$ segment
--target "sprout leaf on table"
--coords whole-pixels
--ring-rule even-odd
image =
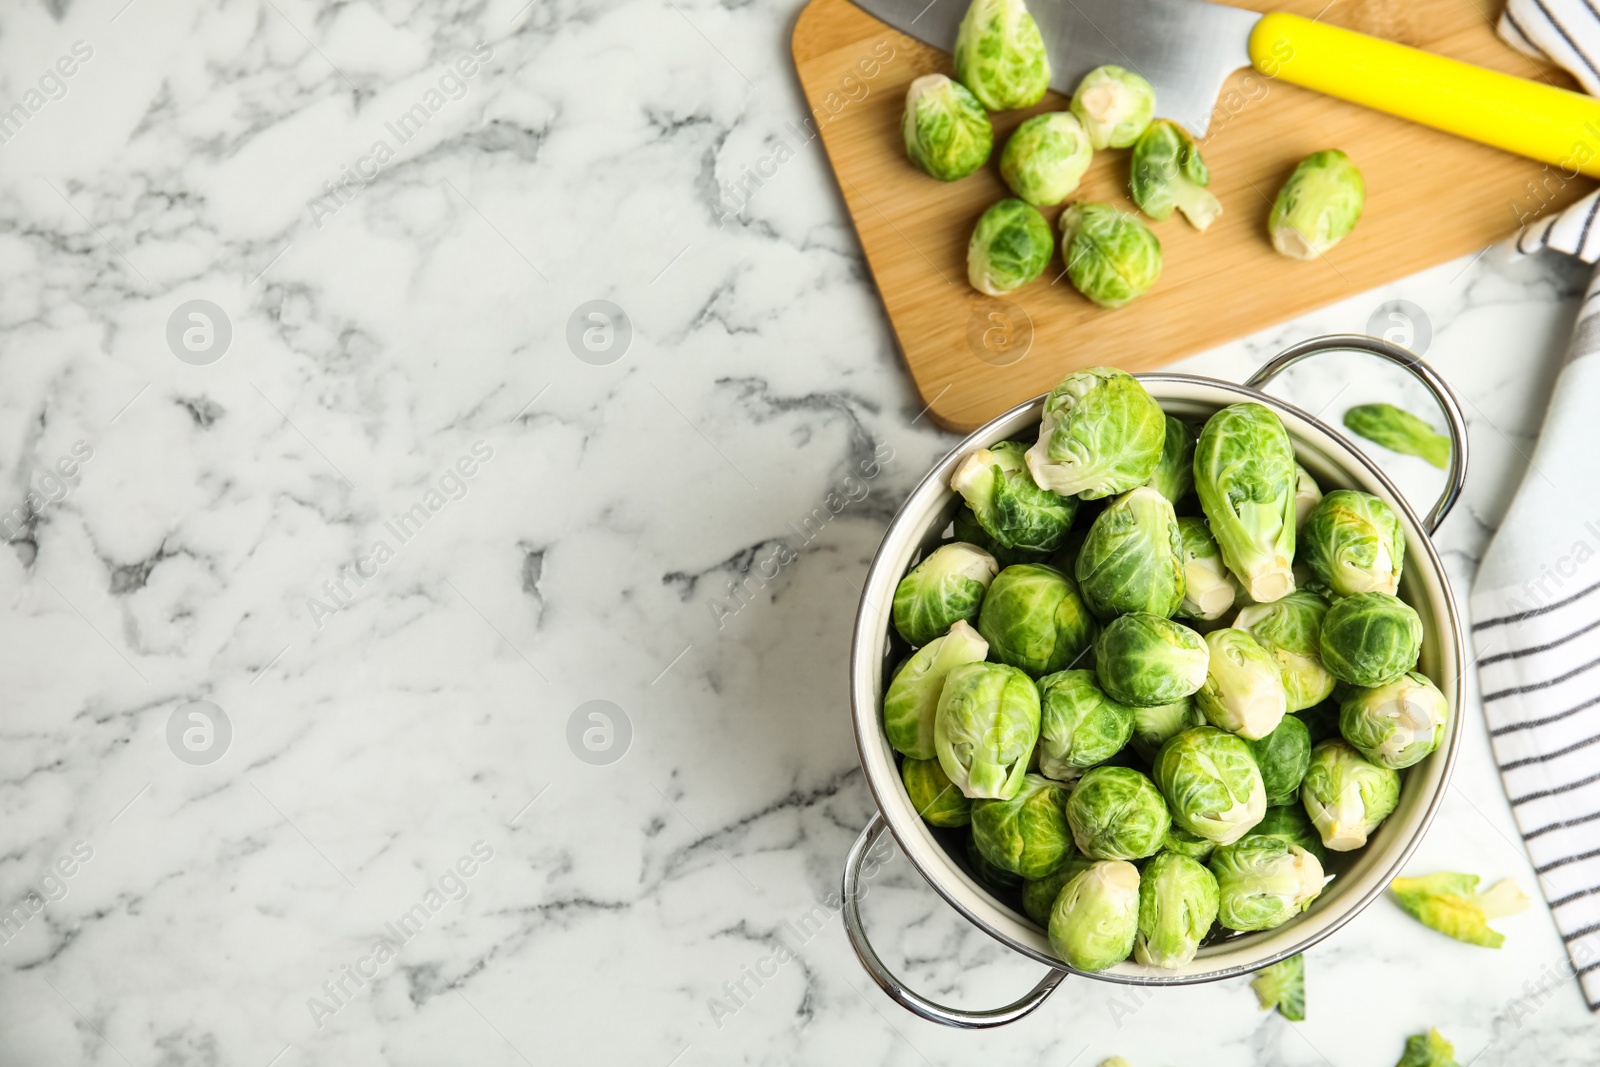
[[[1436,468],[1443,470],[1449,467],[1451,450],[1449,438],[1437,433],[1429,423],[1411,413],[1388,403],[1374,403],[1352,407],[1344,413],[1343,422],[1347,429],[1389,450],[1421,458]]]
[[[1490,920],[1523,912],[1529,905],[1529,899],[1511,878],[1503,879],[1481,894],[1476,891],[1480,879],[1475,875],[1446,872],[1416,878],[1395,878],[1389,886],[1401,907],[1425,925],[1460,941],[1485,947],[1498,948],[1503,944],[1505,936],[1487,925]]]
[[[1305,1020],[1305,974],[1303,954],[1297,954],[1256,972],[1251,984],[1262,1010],[1276,1009],[1285,1019],[1298,1022]]]

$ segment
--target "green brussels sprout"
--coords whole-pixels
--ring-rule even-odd
[[[979,100],[964,86],[943,74],[935,73],[916,78],[908,88],[902,122],[902,128],[907,154],[911,162],[922,171],[941,181],[954,181],[965,177],[981,167],[988,160],[993,144],[993,129],[988,116]]]
[[[1075,564],[1079,590],[1092,610],[1103,619],[1136,611],[1170,617],[1183,601],[1185,591],[1182,541],[1172,505],[1158,490],[1140,486],[1119,496],[1092,522]]]
[[[1437,433],[1430,424],[1409,412],[1388,403],[1375,403],[1352,407],[1343,415],[1343,423],[1347,429],[1391,451],[1419,457],[1440,470],[1449,468],[1451,449],[1449,438]]]
[[[1065,786],[1038,775],[1026,774],[1018,794],[1008,799],[980,799],[973,802],[971,810],[972,836],[979,852],[989,863],[1027,879],[1044,877],[1061,865],[1070,853],[1072,840],[1064,812],[1068,791]]]
[[[1107,766],[1089,769],[1072,790],[1066,802],[1066,818],[1079,851],[1095,860],[1138,859],[1157,853],[1171,824],[1171,816],[1162,795],[1146,776],[1131,768]]]
[[[1162,264],[1162,247],[1160,241],[1141,220],[1106,203],[1080,202],[1070,205],[1061,213],[1062,251],[1068,277],[1075,288],[1093,303],[1105,308],[1121,307],[1150,289],[1158,279]]]
[[[1317,858],[1306,850],[1279,837],[1251,833],[1234,843],[1218,847],[1208,865],[1217,880],[1219,893],[1219,922],[1229,929],[1244,932],[1274,928],[1304,911],[1323,889],[1324,872]]]
[[[1343,736],[1371,762],[1396,771],[1418,763],[1437,748],[1442,739],[1449,712],[1448,702],[1438,688],[1424,675],[1413,671],[1390,683],[1374,688],[1351,687],[1341,703],[1340,730]]]
[[[1003,569],[992,584],[979,613],[978,631],[989,643],[991,653],[1003,662],[1039,677],[1069,668],[1092,646],[1096,624],[1069,577],[1045,564],[1021,564]]]
[[[1042,100],[1050,81],[1050,66],[1040,30],[1022,0],[972,0],[959,27],[954,55],[956,77],[992,112],[1030,107]]]
[[[1304,467],[1296,463],[1295,510],[1296,517],[1295,524],[1297,535],[1311,511],[1322,499],[1322,491],[1313,477]]]
[[[1248,632],[1230,627],[1209,632],[1204,638],[1209,650],[1207,678],[1195,699],[1210,724],[1250,740],[1265,738],[1279,725],[1287,712],[1287,699],[1277,665],[1271,654]]]
[[[1026,453],[1027,464],[1037,484],[1065,496],[1093,500],[1119,494],[1149,481],[1161,460],[1166,432],[1164,412],[1135,377],[1114,368],[1097,367],[1069,374],[1047,395],[1038,440]]]
[[[1163,852],[1175,853],[1203,863],[1207,861],[1217,846],[1216,842],[1191,833],[1174,823],[1162,843],[1161,848]]]
[[[903,762],[901,770],[903,782],[913,805],[925,821],[936,827],[959,827],[970,824],[973,802],[962,794],[944,772],[937,759],[919,759],[907,757]]]
[[[1476,875],[1453,872],[1441,872],[1417,878],[1395,878],[1389,886],[1401,908],[1425,925],[1460,941],[1484,947],[1498,948],[1504,943],[1504,935],[1488,926],[1490,920],[1519,913],[1527,909],[1530,901],[1513,879],[1503,879],[1482,893],[1476,892],[1479,879]]]
[[[1136,707],[1148,707],[1175,703],[1196,692],[1205,681],[1209,656],[1205,640],[1195,631],[1160,616],[1142,613],[1119,616],[1108,623],[1095,643],[1097,677],[1106,692],[1121,703]]]
[[[1305,810],[1321,837],[1325,847],[1334,851],[1352,851],[1365,845],[1370,834],[1397,807],[1401,783],[1397,772],[1371,762],[1345,740],[1328,740],[1315,745],[1301,789],[1301,799]]]
[[[1365,187],[1361,174],[1346,154],[1337,149],[1315,152],[1301,161],[1278,193],[1269,217],[1268,228],[1273,247],[1280,253],[1292,258],[1307,260],[1323,255],[1352,231],[1360,217],[1364,205]]]
[[[1185,697],[1171,704],[1132,708],[1133,724],[1132,745],[1136,753],[1146,761],[1153,761],[1161,746],[1168,740],[1188,728],[1205,724],[1204,716],[1191,697]]]
[[[1222,408],[1207,421],[1196,444],[1195,481],[1202,509],[1227,566],[1240,581],[1249,597],[1257,603],[1271,603],[1294,589],[1292,563],[1295,552],[1295,512],[1296,464],[1289,434],[1275,413],[1260,404],[1246,402]]]
[[[1095,150],[1127,147],[1134,144],[1150,124],[1154,115],[1155,91],[1150,82],[1140,75],[1115,65],[1105,65],[1091,71],[1081,80],[1070,102],[1070,109],[1083,125]]]
[[[1184,573],[1184,597],[1176,613],[1180,617],[1212,621],[1220,618],[1232,609],[1241,591],[1238,582],[1227,568],[1204,520],[1186,516],[1177,519],[1182,548]]]
[[[983,857],[972,838],[969,834],[965,841],[965,854],[972,872],[979,881],[992,890],[1003,893],[1019,889],[1023,886],[1023,878],[993,864]]]
[[[998,571],[998,565],[991,555],[976,545],[957,542],[938,547],[908,573],[897,586],[892,611],[894,625],[902,637],[913,646],[925,645],[948,631],[954,622],[976,620],[986,590]]]
[[[954,542],[964,542],[978,546],[990,554],[1001,568],[1018,563],[1035,562],[1048,562],[1051,554],[1025,549],[1008,549],[994,540],[982,527],[969,506],[957,506],[952,521]]]
[[[1177,508],[1193,490],[1193,457],[1197,434],[1189,424],[1168,414],[1165,418],[1166,428],[1160,460],[1147,485],[1159,492]]]
[[[1325,615],[1319,637],[1319,649],[1322,663],[1336,678],[1354,685],[1373,688],[1398,680],[1417,665],[1424,633],[1420,618],[1414,609],[1393,595],[1380,592],[1365,592],[1335,600]]]
[[[1002,153],[1000,165],[1001,176],[1016,196],[1035,206],[1058,205],[1076,190],[1092,159],[1092,151],[1086,134],[1077,119],[1067,112],[1055,112],[1035,116],[1023,122],[1009,138]]]
[[[1041,723],[1038,750],[1040,772],[1050,778],[1069,780],[1080,770],[1110,759],[1127,744],[1134,727],[1134,711],[1108,697],[1095,680],[1093,672],[1088,670],[1067,670],[1045,676],[1037,682],[1041,700]]]
[[[1075,876],[1093,865],[1095,861],[1081,855],[1073,849],[1066,860],[1056,870],[1040,879],[1032,879],[1024,881],[1021,894],[1024,913],[1042,927],[1048,927],[1052,908],[1063,886]]]
[[[979,634],[963,621],[957,621],[945,636],[936,638],[913,654],[895,674],[885,696],[883,708],[885,736],[896,750],[914,759],[929,760],[936,758],[934,727],[939,700],[947,675],[957,666],[983,662],[987,657],[988,645]]]
[[[1054,903],[1048,925],[1048,933],[1052,949],[1059,958],[1077,970],[1089,972],[1102,970],[1125,960],[1131,953],[1138,928],[1140,871],[1126,860],[1098,861],[1068,881],[1061,889]]]
[[[1260,822],[1250,832],[1254,835],[1262,835],[1279,837],[1308,851],[1325,867],[1327,862],[1327,852],[1318,833],[1297,797],[1294,803],[1268,807]]]
[[[1170,120],[1158,119],[1151,123],[1139,137],[1132,154],[1130,188],[1133,200],[1144,213],[1163,221],[1178,209],[1197,230],[1204,231],[1222,212],[1222,204],[1208,189],[1210,174],[1197,147],[1185,129]]]
[[[973,231],[968,248],[968,275],[970,284],[981,292],[993,296],[1003,295],[1024,286],[1038,277],[1050,260],[1053,250],[1049,224],[1036,208],[1019,199],[1008,198],[995,203],[983,213]]]
[[[1245,741],[1229,733],[1205,725],[1187,730],[1168,741],[1159,752],[1151,772],[1155,782],[1168,803],[1175,824],[1196,835],[1223,845],[1237,841],[1261,820],[1266,808],[1263,778]]]
[[[1337,597],[1366,592],[1397,593],[1405,552],[1404,532],[1392,509],[1378,497],[1360,491],[1336,490],[1326,494],[1309,514],[1298,540],[1301,557],[1311,570]]]
[[[1138,930],[1134,946],[1134,958],[1142,964],[1167,969],[1179,968],[1192,961],[1218,914],[1219,894],[1217,881],[1207,868],[1192,858],[1173,852],[1162,852],[1153,858],[1140,873]]]
[[[1461,1067],[1455,1058],[1455,1051],[1453,1045],[1441,1036],[1436,1029],[1430,1029],[1427,1033],[1408,1036],[1402,1057],[1395,1067]]]
[[[1305,1021],[1304,956],[1296,954],[1256,972],[1251,984],[1262,1010],[1276,1009],[1288,1021]]]
[[[948,674],[938,703],[935,721],[935,745],[938,759],[947,776],[969,798],[1010,798],[1021,790],[1027,765],[1038,736],[1040,709],[1038,693],[1029,676],[1013,667],[989,662],[960,665]]]
[[[1276,728],[1264,737],[1246,740],[1262,776],[1268,806],[1291,805],[1297,801],[1301,783],[1308,767],[1312,747],[1309,732],[1304,724],[1292,715],[1285,715]]]
[[[1240,610],[1233,624],[1235,628],[1249,632],[1272,656],[1278,668],[1287,698],[1289,712],[1295,712],[1318,705],[1333,692],[1336,680],[1322,664],[1319,648],[1320,630],[1329,605],[1325,598],[1311,590],[1297,589],[1272,603],[1248,605]]]
[[[1065,537],[1077,508],[1077,501],[1038,485],[1030,473],[1022,444],[1005,440],[987,449],[978,449],[963,459],[951,476],[951,488],[963,497],[980,526],[999,544],[1007,548],[1047,553],[1055,549]]]

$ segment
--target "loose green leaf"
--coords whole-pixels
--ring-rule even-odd
[[[1262,1010],[1276,1009],[1283,1017],[1291,1021],[1305,1021],[1305,1009],[1304,958],[1301,953],[1257,971],[1251,983]]]
[[[1452,872],[1441,872],[1420,878],[1398,878],[1393,880],[1390,887],[1401,907],[1425,925],[1460,941],[1496,949],[1504,943],[1504,935],[1486,925],[1489,920],[1521,912],[1529,906],[1529,900],[1512,879],[1501,880],[1484,893],[1477,893],[1478,876]]]
[[[1440,1035],[1436,1029],[1431,1029],[1425,1034],[1413,1035],[1407,1038],[1404,1054],[1395,1067],[1461,1067],[1454,1057],[1454,1047]]]
[[[1437,433],[1430,424],[1409,412],[1388,403],[1374,403],[1350,408],[1343,416],[1345,428],[1389,450],[1419,457],[1439,469],[1447,469],[1450,461],[1450,440]]]

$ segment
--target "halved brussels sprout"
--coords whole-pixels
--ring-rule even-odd
[[[971,174],[986,162],[992,150],[993,128],[983,105],[966,87],[943,74],[935,73],[916,78],[908,89],[902,123],[904,141],[910,161],[927,174],[942,181],[954,181]]]
[[[1319,653],[1324,666],[1337,678],[1354,685],[1373,688],[1398,680],[1417,665],[1424,633],[1420,618],[1414,609],[1393,595],[1379,592],[1366,592],[1343,597],[1333,603],[1324,617],[1319,637]]]
[[[1084,76],[1073,95],[1069,108],[1086,129],[1094,149],[1123,148],[1134,144],[1153,120],[1156,93],[1151,83],[1140,75],[1115,65],[1106,65],[1094,69]]]
[[[1066,801],[1066,818],[1079,851],[1095,860],[1138,859],[1157,853],[1171,824],[1171,816],[1162,795],[1146,776],[1131,768],[1108,766],[1087,770]]]
[[[1298,534],[1310,512],[1322,499],[1322,491],[1313,477],[1304,467],[1297,463],[1296,470],[1295,509],[1296,517],[1295,526]]]
[[[1449,712],[1448,701],[1431,680],[1413,670],[1394,682],[1374,688],[1351,687],[1341,704],[1340,728],[1341,734],[1371,762],[1394,770],[1404,769],[1418,763],[1437,748],[1442,739]]]
[[[968,248],[968,275],[970,284],[981,292],[993,296],[1003,295],[1032,282],[1041,274],[1051,258],[1053,246],[1049,224],[1036,208],[1019,199],[1007,198],[996,203],[984,212],[973,231]]]
[[[1398,805],[1401,782],[1397,772],[1370,762],[1345,740],[1327,740],[1315,746],[1301,789],[1301,797],[1304,809],[1319,833],[1326,848],[1335,851],[1350,851],[1365,846],[1369,836]]]
[[[1027,774],[1017,795],[1008,799],[982,799],[974,801],[971,811],[972,836],[979,852],[991,864],[1026,878],[1042,878],[1058,868],[1068,856],[1072,847],[1072,840],[1064,812],[1068,791],[1065,786],[1038,775]]]
[[[1041,32],[1022,0],[972,0],[959,28],[954,53],[956,77],[990,110],[1001,111],[1030,107],[1043,98],[1050,80],[1050,68]]]
[[[1168,803],[1174,823],[1191,833],[1223,845],[1237,841],[1261,820],[1266,809],[1263,778],[1246,743],[1238,737],[1207,725],[1184,731],[1167,742],[1158,753],[1151,775]]]
[[[944,772],[937,759],[919,759],[907,757],[902,763],[902,779],[912,803],[923,819],[931,825],[941,827],[956,827],[968,825],[971,820],[972,801],[963,795]]]
[[[1304,956],[1297,954],[1257,971],[1250,984],[1262,1010],[1276,1009],[1286,1019],[1292,1021],[1305,1021]]]
[[[1269,652],[1248,632],[1231,627],[1209,632],[1204,638],[1209,650],[1207,679],[1196,695],[1196,701],[1210,724],[1250,740],[1264,738],[1277,728],[1287,712],[1287,700],[1277,664]]]
[[[1219,922],[1229,929],[1244,932],[1274,928],[1304,911],[1323,889],[1324,873],[1316,857],[1306,850],[1279,837],[1250,834],[1237,842],[1218,847],[1208,866],[1217,879],[1219,894]]]
[[[1178,968],[1190,963],[1218,914],[1219,894],[1217,881],[1207,868],[1195,860],[1173,852],[1163,852],[1152,859],[1141,872],[1139,890],[1140,901],[1138,930],[1134,947],[1134,957],[1139,963],[1166,969]]]
[[[1000,165],[1001,177],[1017,196],[1035,206],[1058,205],[1077,188],[1092,159],[1092,150],[1087,135],[1078,120],[1068,112],[1055,112],[1035,116],[1022,123],[1010,137],[1002,153]]]
[[[978,546],[961,542],[939,546],[908,573],[897,586],[892,609],[894,625],[902,637],[913,646],[921,646],[948,632],[954,622],[976,620],[985,592],[1000,568],[993,557]]]
[[[1090,972],[1102,970],[1124,960],[1131,954],[1138,927],[1140,871],[1126,860],[1099,861],[1067,882],[1055,900],[1048,925],[1048,933],[1052,949],[1059,958],[1075,969]]]
[[[1279,837],[1308,851],[1325,867],[1327,862],[1327,853],[1319,834],[1297,797],[1294,803],[1268,807],[1260,822],[1250,832],[1254,835],[1262,835]]]
[[[1210,174],[1197,147],[1185,129],[1170,120],[1158,119],[1150,123],[1135,145],[1132,156],[1130,188],[1133,200],[1144,213],[1159,221],[1169,217],[1178,209],[1196,229],[1203,231],[1222,213],[1222,204],[1208,189]]]
[[[1181,617],[1212,621],[1220,618],[1232,609],[1241,591],[1238,582],[1227,568],[1204,520],[1186,516],[1177,519],[1183,554],[1185,594],[1176,614]]]
[[[1185,697],[1171,704],[1132,708],[1134,727],[1132,745],[1136,753],[1146,761],[1153,761],[1161,746],[1168,740],[1188,728],[1205,724],[1205,717],[1191,697]]]
[[[1275,729],[1263,738],[1247,741],[1262,776],[1268,807],[1294,804],[1298,799],[1299,789],[1309,764],[1312,745],[1306,725],[1292,715],[1285,715]]]
[[[1047,395],[1037,443],[1027,451],[1026,461],[1036,483],[1059,494],[1093,500],[1121,493],[1148,482],[1161,460],[1166,431],[1164,412],[1135,377],[1114,368],[1097,367],[1068,375]]]
[[[1024,880],[1019,876],[989,862],[979,851],[972,837],[968,835],[965,840],[965,855],[973,874],[991,890],[1002,893],[1019,889],[1023,886]]]
[[[1333,692],[1336,680],[1322,664],[1319,648],[1321,626],[1329,604],[1320,594],[1304,589],[1297,589],[1278,600],[1267,604],[1248,605],[1240,610],[1233,624],[1235,628],[1249,632],[1272,656],[1277,665],[1287,698],[1289,712],[1295,712],[1318,705]]]
[[[1165,417],[1166,428],[1160,461],[1146,485],[1159,492],[1176,507],[1193,491],[1193,457],[1197,434],[1187,422],[1169,415]]]
[[[963,497],[980,526],[999,544],[1007,548],[1047,553],[1055,549],[1066,535],[1077,508],[1077,501],[1038,485],[1030,473],[1022,444],[1005,440],[987,449],[978,449],[963,459],[951,476],[951,488]]]
[[[1365,187],[1361,174],[1345,153],[1337,149],[1315,152],[1301,161],[1277,195],[1268,220],[1269,235],[1275,250],[1292,258],[1308,260],[1324,254],[1351,232],[1359,219],[1364,205]]]
[[[1078,874],[1092,866],[1095,861],[1081,855],[1073,848],[1064,862],[1056,870],[1040,879],[1031,879],[1024,882],[1021,893],[1023,908],[1026,915],[1042,927],[1048,926],[1054,903],[1064,885]]]
[[[1079,202],[1071,205],[1061,213],[1062,251],[1068,277],[1076,289],[1092,302],[1104,308],[1121,307],[1150,289],[1158,279],[1162,264],[1162,247],[1160,241],[1141,220],[1106,203]]]
[[[1134,711],[1108,697],[1095,680],[1093,672],[1088,670],[1066,670],[1043,677],[1037,683],[1041,698],[1041,724],[1038,751],[1040,772],[1051,778],[1068,781],[1076,776],[1078,771],[1110,759],[1128,742],[1134,727]]]
[[[969,798],[1010,798],[1021,790],[1029,758],[1037,740],[1040,716],[1039,693],[1028,676],[1014,667],[990,663],[973,663],[956,667],[947,675],[937,708],[935,723],[935,747],[940,764],[951,781]]]
[[[1290,437],[1277,415],[1263,405],[1247,402],[1224,407],[1207,421],[1196,444],[1195,481],[1203,512],[1224,559],[1252,600],[1264,604],[1278,599],[1294,589],[1295,515],[1296,464]]]
[[[1174,824],[1162,842],[1162,851],[1181,855],[1205,864],[1217,846],[1216,842],[1192,833]]]
[[[1449,467],[1451,446],[1449,438],[1437,433],[1429,423],[1409,412],[1388,403],[1375,403],[1349,408],[1342,418],[1347,429],[1389,450],[1419,457],[1441,470]]]
[[[1001,661],[1038,677],[1069,668],[1091,648],[1096,624],[1068,576],[1045,564],[1021,564],[1003,569],[992,584],[980,610],[978,630],[989,643],[991,653]]]
[[[883,710],[886,737],[897,751],[915,759],[928,760],[936,758],[934,727],[938,704],[947,674],[960,665],[984,662],[989,648],[984,639],[965,622],[957,621],[945,636],[936,638],[914,653],[896,673],[885,695]]]
[[[1095,643],[1097,678],[1107,693],[1121,703],[1139,708],[1175,703],[1195,693],[1205,682],[1209,657],[1206,641],[1192,629],[1157,615],[1134,613],[1117,617],[1108,623]]]
[[[1366,592],[1397,593],[1405,552],[1404,533],[1391,507],[1374,495],[1350,490],[1336,490],[1326,494],[1309,515],[1299,537],[1300,557],[1337,597]]]
[[[1092,610],[1103,619],[1136,611],[1170,617],[1183,601],[1185,590],[1182,541],[1171,502],[1155,489],[1140,486],[1116,498],[1092,523],[1076,561],[1076,576],[1080,591]]]

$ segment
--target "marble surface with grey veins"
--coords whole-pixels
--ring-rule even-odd
[[[1075,978],[1032,1018],[997,1033],[950,1033],[903,1014],[870,985],[846,945],[832,902],[843,853],[872,810],[847,723],[845,661],[858,584],[896,503],[955,439],[922,419],[819,145],[798,145],[730,217],[720,187],[774,151],[803,109],[787,56],[796,0],[493,0],[435,3],[283,0],[16,0],[0,17],[0,516],[10,537],[0,556],[0,1064],[29,1065],[836,1064],[1093,1063],[1117,1053],[1137,1064],[1392,1064],[1406,1034],[1435,1025],[1475,1064],[1592,1064],[1599,1030],[1560,971],[1565,955],[1542,908],[1507,921],[1498,953],[1447,941],[1382,901],[1308,957],[1309,1020],[1297,1026],[1261,1012],[1243,980],[1144,994]],[[1238,380],[1285,343],[1327,331],[1362,330],[1385,301],[1409,300],[1428,320],[1427,354],[1463,395],[1475,462],[1463,503],[1439,536],[1461,592],[1525,465],[1584,277],[1567,263],[1487,257],[1450,263],[1187,361],[1182,369]],[[1037,973],[957,918],[899,861],[872,881],[866,918],[887,959],[926,992],[969,1007],[993,1004],[1031,985]],[[1532,881],[1473,710],[1454,787],[1413,866]],[[1300,371],[1282,389],[1314,411],[1391,398],[1425,411],[1421,393],[1356,359]],[[1390,456],[1393,473],[1422,500],[1441,479],[1419,461]],[[752,565],[772,576],[744,603],[726,592]],[[623,309],[629,334],[586,316],[595,300]],[[838,516],[807,533],[803,520],[833,495]],[[844,480],[877,453],[872,479]]]

